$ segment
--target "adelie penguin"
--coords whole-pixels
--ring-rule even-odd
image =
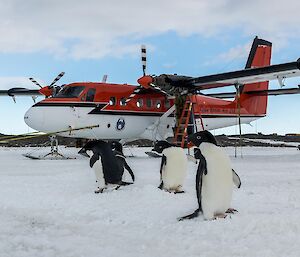
[[[117,159],[117,163],[120,169],[122,170],[122,175],[124,172],[124,168],[127,170],[130,175],[133,182],[135,181],[135,177],[133,172],[129,165],[127,164],[125,155],[124,155],[123,151],[123,147],[121,143],[117,141],[113,141],[111,142],[110,143],[111,147],[113,152]]]
[[[187,172],[187,157],[183,149],[180,147],[175,146],[166,141],[158,141],[152,150],[163,154],[160,167],[160,178],[161,182],[159,188],[170,192],[179,193],[183,193],[183,184],[185,180]]]
[[[199,163],[196,176],[196,189],[198,204],[198,209],[193,213],[179,219],[179,220],[190,219],[197,217],[201,211],[203,213],[204,219],[211,220],[219,217],[221,218],[225,218],[227,212],[231,213],[237,210],[235,210],[230,208],[233,188],[234,183],[238,188],[242,185],[239,177],[231,167],[231,163],[227,154],[218,146],[215,138],[209,131],[201,131],[189,136],[187,140],[200,148],[195,148],[195,158],[199,159]]]
[[[122,178],[124,170],[124,166],[120,162],[120,161],[113,152],[110,144],[101,140],[95,140],[87,143],[78,153],[85,156],[90,157],[90,167],[94,170],[96,178],[97,188],[94,193],[102,193],[106,189],[108,184],[116,185],[117,190],[120,186],[132,184],[132,183],[122,181]]]

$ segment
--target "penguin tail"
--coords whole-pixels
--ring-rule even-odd
[[[188,219],[192,219],[198,217],[200,212],[200,209],[199,208],[196,210],[191,214],[178,218],[178,221],[180,221]]]

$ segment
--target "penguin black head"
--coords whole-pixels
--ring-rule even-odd
[[[217,142],[215,138],[209,131],[205,130],[206,131],[201,131],[188,136],[188,142],[192,142],[195,146],[199,147],[201,143],[206,142],[206,143],[210,143],[216,145],[217,145]]]
[[[123,147],[121,143],[117,141],[114,141],[110,142],[111,147],[113,151],[117,151],[118,152],[123,153]]]
[[[97,150],[104,144],[106,144],[107,143],[101,140],[93,140],[88,142],[84,145],[84,146],[78,153],[86,157],[90,157],[90,154],[89,156],[88,151],[92,151],[94,153],[98,152]]]
[[[172,147],[176,146],[166,141],[162,140],[161,141],[157,141],[155,144],[153,149],[151,150],[154,151],[155,151],[159,153],[162,153],[163,150],[170,147]]]

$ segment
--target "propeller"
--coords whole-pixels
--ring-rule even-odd
[[[56,77],[51,83],[49,86],[46,86],[42,87],[33,77],[29,78],[29,80],[39,87],[40,87],[40,93],[45,95],[47,97],[55,95],[61,88],[61,87],[54,85],[62,78],[60,77],[64,76],[65,72],[60,72]]]
[[[142,66],[143,72],[143,76],[146,76],[146,47],[145,45],[141,45],[141,56]]]
[[[129,97],[127,98],[126,103],[130,102],[142,89],[146,89],[151,88],[168,96],[170,96],[167,92],[163,90],[158,86],[153,83],[153,77],[149,75],[146,75],[147,60],[146,53],[147,53],[145,45],[141,45],[141,59],[142,65],[143,77],[139,78],[138,80],[139,86],[137,86]]]
[[[36,85],[41,88],[43,87],[33,78],[29,78],[30,82],[31,81]]]
[[[143,74],[143,77],[138,80],[138,82],[140,85],[136,87],[129,97],[127,98],[125,102],[126,104],[132,100],[144,87],[143,85],[144,83],[141,84],[139,80],[149,77],[147,76],[146,75],[146,47],[145,45],[141,45],[141,58]],[[144,84],[148,84],[148,80],[147,82]]]
[[[61,72],[61,73],[57,75],[57,76],[52,82],[49,86],[49,87],[53,87],[51,86],[55,85],[56,82],[61,79],[62,76],[64,76],[65,72]]]

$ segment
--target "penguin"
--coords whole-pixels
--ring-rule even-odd
[[[108,143],[101,140],[94,140],[88,142],[78,153],[90,158],[90,167],[94,170],[96,178],[97,188],[94,193],[103,193],[104,189],[106,189],[108,184],[118,185],[115,189],[118,189],[120,186],[132,184],[132,183],[122,181],[122,177],[124,170],[119,167],[117,158],[114,154],[111,147]]]
[[[183,149],[172,144],[166,141],[158,141],[152,150],[162,154],[162,158],[160,168],[160,178],[161,182],[158,188],[163,189],[170,192],[179,193],[184,193],[183,188],[183,184],[185,180],[187,173],[187,157]]]
[[[127,164],[125,155],[123,153],[123,147],[121,143],[117,141],[114,141],[110,142],[111,147],[113,152],[117,159],[117,163],[119,167],[122,171],[122,175],[124,172],[124,168],[127,170],[130,175],[133,182],[135,181],[135,176],[132,170],[128,164]]]
[[[204,219],[209,220],[217,218],[225,218],[227,213],[233,213],[237,211],[230,208],[230,205],[232,197],[233,185],[235,184],[238,188],[242,185],[239,177],[231,167],[231,163],[227,154],[218,146],[215,138],[209,131],[202,131],[188,136],[188,141],[199,147],[194,149],[195,158],[199,160],[196,177],[196,189],[198,204],[198,209],[189,215],[179,218],[179,220],[190,219],[197,217],[201,211],[203,213]]]

